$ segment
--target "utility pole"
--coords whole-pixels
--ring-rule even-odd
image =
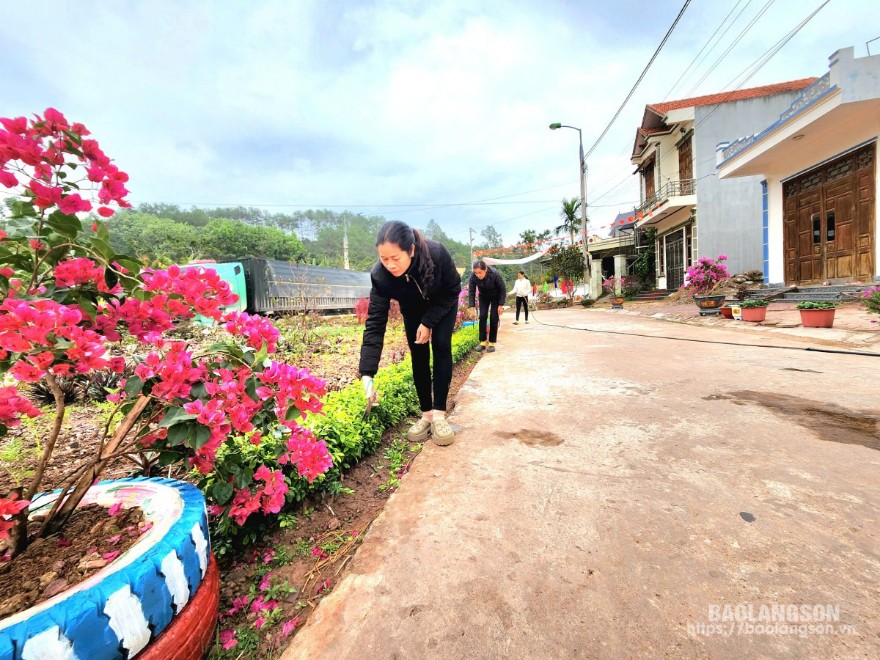
[[[582,252],[584,264],[584,298],[590,298],[591,278],[591,267],[590,256],[588,250],[588,245],[586,187],[587,167],[582,140],[582,132],[580,128],[562,124],[557,122],[549,125],[550,130],[556,130],[560,128],[569,128],[578,131],[579,137],[579,168],[581,192],[581,198],[580,202],[581,210],[581,220]]]
[[[346,270],[350,270],[349,259],[349,250],[347,230],[348,226],[348,218],[344,215],[343,220],[344,235],[343,238],[343,268]]]
[[[469,228],[469,233],[470,255],[470,262],[469,267],[473,265],[474,260],[473,241],[474,234],[475,232],[473,228]]]

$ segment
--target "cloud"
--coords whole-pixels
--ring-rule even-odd
[[[21,115],[56,106],[72,119],[84,122],[131,177],[134,201],[213,204],[284,205],[328,205],[404,219],[422,227],[434,217],[450,235],[466,241],[468,228],[493,224],[510,243],[524,229],[556,225],[560,198],[579,195],[577,136],[574,131],[549,131],[547,125],[555,120],[582,128],[585,149],[599,137],[680,8],[680,4],[619,0],[614,3],[573,3],[562,0],[494,2],[382,0],[353,3],[304,2],[175,2],[168,0],[114,3],[71,1],[9,4],[0,32],[1,115]],[[693,3],[633,99],[590,160],[588,200],[597,199],[590,215],[597,223],[630,206],[639,196],[628,153],[645,104],[666,99],[667,91],[730,9],[722,3]],[[867,41],[872,1],[832,4],[748,84],[755,85],[825,73],[828,56],[838,48]],[[796,0],[779,0],[694,94],[716,92],[812,10]],[[709,59],[672,94],[684,94],[759,8],[749,8]],[[505,204],[448,205],[496,198]],[[442,207],[414,211],[408,205]],[[62,25],[58,38],[45,37]]]

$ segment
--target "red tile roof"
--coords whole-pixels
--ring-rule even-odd
[[[673,110],[684,108],[703,106],[754,98],[785,92],[799,91],[807,87],[818,79],[814,77],[810,77],[797,80],[758,87],[725,92],[679,100],[653,104],[648,104],[647,108],[662,116]]]

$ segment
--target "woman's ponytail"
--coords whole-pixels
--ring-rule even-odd
[[[435,266],[431,257],[426,240],[418,230],[413,229],[414,243],[416,246],[416,274],[426,291],[430,288],[433,283],[434,279]]]

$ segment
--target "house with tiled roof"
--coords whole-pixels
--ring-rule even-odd
[[[877,146],[880,139],[880,55],[856,58],[852,47],[839,50],[829,58],[829,70],[776,116],[758,129],[738,132],[731,130],[717,146],[717,171],[722,183],[747,180],[762,195],[763,203],[755,215],[764,236],[763,269],[767,283],[793,285],[865,283],[880,279],[880,223],[877,212],[877,200],[880,195],[880,170],[877,166]]]
[[[762,198],[757,179],[718,180],[715,170],[715,146],[727,136],[753,133],[765,127],[796,99],[802,91],[816,81],[815,77],[786,82],[646,105],[641,124],[636,131],[631,160],[640,181],[640,204],[634,211],[638,231],[655,228],[656,288],[674,290],[682,285],[687,268],[701,256],[715,257],[726,253],[728,268],[733,272],[761,269],[763,250],[760,217]]]

